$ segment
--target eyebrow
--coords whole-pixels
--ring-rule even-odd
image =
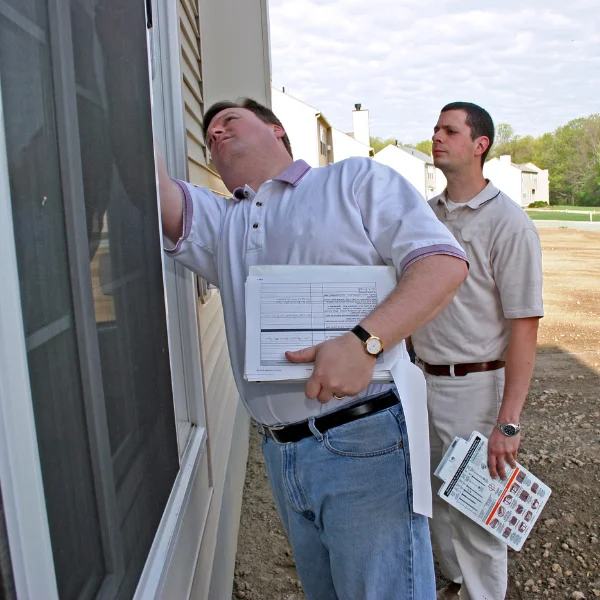
[[[436,131],[440,129],[450,129],[448,128],[457,129],[458,127],[458,126],[451,124],[447,124],[445,125],[440,126],[436,125],[434,127],[434,131]]]
[[[219,116],[218,120],[221,120],[226,118],[231,115],[237,116],[238,114],[239,113],[235,112],[233,108],[228,108],[230,109],[226,109],[219,114]]]

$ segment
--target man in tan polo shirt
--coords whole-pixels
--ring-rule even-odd
[[[482,166],[494,140],[494,126],[490,114],[475,104],[457,102],[445,106],[434,129],[433,154],[435,166],[441,169],[447,178],[447,190],[428,202],[441,222],[445,224],[466,251],[470,264],[470,274],[448,307],[435,319],[412,335],[412,342],[427,379],[432,468],[436,467],[456,435],[467,439],[474,429],[489,437],[489,468],[492,476],[506,478],[505,464],[514,465],[520,443],[519,422],[534,366],[539,318],[543,316],[541,247],[535,225],[517,204],[483,177]],[[500,600],[505,597],[507,585],[507,549],[504,544],[435,495],[431,528],[435,552],[444,575],[453,583],[438,592],[437,599]],[[433,478],[435,490],[442,484]]]

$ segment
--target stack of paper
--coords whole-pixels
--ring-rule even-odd
[[[440,497],[490,532],[513,549],[520,550],[551,494],[551,489],[518,463],[515,470],[506,465],[506,481],[491,478],[487,465],[488,453],[487,439],[475,430],[467,441],[457,437],[453,442],[435,471],[435,475],[445,482],[438,492]]]
[[[396,274],[393,267],[368,266],[260,266],[251,268],[246,284],[246,363],[245,376],[248,381],[299,381],[308,379],[312,373],[314,364],[292,364],[285,356],[285,352],[307,348],[347,333],[375,308],[396,287]],[[385,350],[375,363],[374,381],[392,381],[390,369],[399,357],[399,349],[395,347]]]

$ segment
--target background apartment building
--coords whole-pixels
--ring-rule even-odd
[[[548,170],[541,169],[532,163],[518,164],[512,163],[510,155],[503,155],[498,158],[493,158],[485,163],[483,171],[484,176],[492,181],[496,187],[505,193],[514,201],[522,207],[526,207],[531,203],[537,201],[549,203],[549,179]]]
[[[373,156],[373,151],[370,146],[368,112],[359,108],[353,111],[353,122],[355,133],[347,134],[333,127],[323,113],[316,108],[298,99],[282,90],[272,87],[272,109],[281,122],[289,137],[295,159],[303,159],[313,167],[319,167],[351,157],[368,157]]]
[[[446,180],[442,172],[434,166],[432,157],[416,149],[397,143],[388,145],[374,155],[374,160],[390,167],[405,177],[421,194],[425,199],[429,200],[444,190],[446,185]]]

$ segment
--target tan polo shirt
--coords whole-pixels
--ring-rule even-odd
[[[522,209],[489,182],[481,193],[455,210],[449,211],[444,193],[428,201],[439,220],[449,229],[466,252],[470,265],[469,275],[448,307],[434,320],[413,334],[412,339],[417,356],[429,364],[456,364],[489,361],[504,358],[510,335],[507,319],[543,316],[542,283],[542,258],[540,241],[535,225]]]

